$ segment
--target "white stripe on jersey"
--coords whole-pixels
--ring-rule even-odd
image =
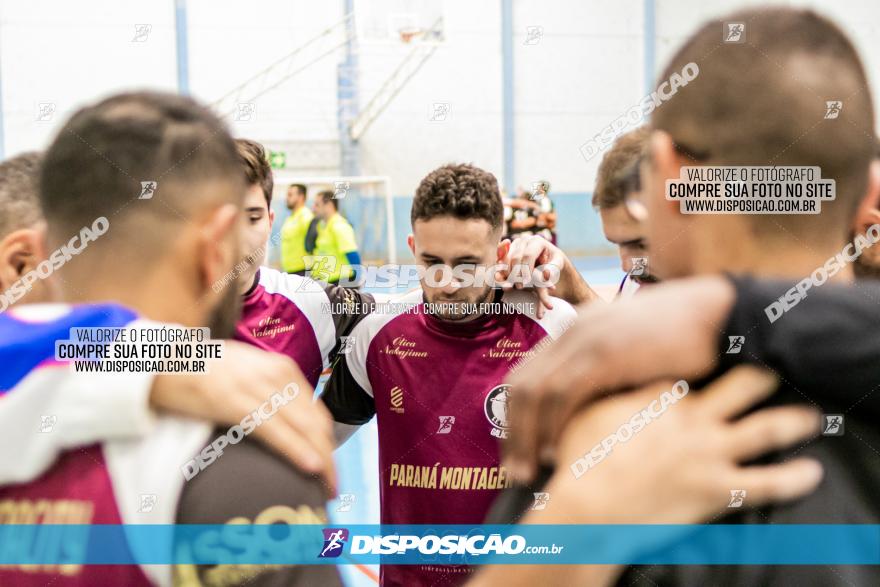
[[[312,327],[318,342],[324,369],[329,367],[328,356],[336,344],[336,334],[334,322],[331,313],[326,310],[330,302],[322,284],[309,278],[297,275],[285,273],[268,267],[260,267],[260,283],[268,293],[282,295],[296,305],[304,314]]]

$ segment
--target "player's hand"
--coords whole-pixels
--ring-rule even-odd
[[[539,461],[552,461],[552,453],[564,424],[578,408],[596,397],[600,392],[611,391],[655,381],[664,377],[695,379],[710,372],[719,357],[718,340],[735,298],[734,286],[722,277],[702,277],[651,286],[633,297],[610,304],[590,304],[580,310],[577,320],[559,339],[534,356],[527,364],[509,377],[510,397],[511,436],[506,445],[506,465],[521,478],[531,479]]]
[[[552,309],[551,296],[555,296],[574,304],[579,304],[600,298],[583,279],[570,260],[560,249],[541,236],[531,235],[512,240],[505,257],[501,262],[507,269],[496,273],[495,280],[503,289],[508,290],[513,288],[522,289],[523,283],[512,283],[509,279],[515,267],[522,267],[516,272],[519,276],[530,275],[532,283],[548,283],[558,278],[552,286],[535,288],[540,301],[537,314],[540,319],[546,309]]]
[[[313,401],[313,389],[292,360],[282,355],[269,353],[242,342],[225,340],[223,360],[211,362],[210,372],[203,374],[161,374],[157,376],[151,389],[150,402],[155,408],[231,426],[237,424],[274,395],[292,383],[298,386],[299,391],[295,398],[254,429],[253,435],[305,472],[319,475],[327,486],[329,495],[335,496],[337,480],[332,455],[334,445],[331,417],[323,403]]]
[[[745,466],[741,464],[775,451],[799,445],[820,433],[820,414],[807,406],[769,407],[735,419],[773,393],[778,383],[772,373],[750,366],[740,366],[699,392],[692,390],[622,442],[615,432],[674,386],[672,381],[654,384],[636,391],[608,397],[582,410],[568,423],[559,444],[557,469],[548,486],[550,505],[560,509],[556,512],[580,523],[637,524],[691,524],[708,520],[726,511],[733,491],[745,491],[743,504],[747,507],[794,499],[813,491],[822,478],[822,465],[810,458],[795,458],[779,464]],[[618,440],[607,453],[590,456],[590,450],[612,436]],[[571,466],[585,456],[590,468]]]

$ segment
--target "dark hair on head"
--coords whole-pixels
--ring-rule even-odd
[[[450,216],[460,219],[481,219],[487,221],[493,229],[501,228],[503,220],[503,207],[497,180],[493,174],[470,164],[447,164],[432,171],[421,181],[416,191],[411,211],[411,221],[413,226],[417,220],[429,220],[436,217]]]
[[[322,190],[315,196],[320,199],[325,203],[330,203],[337,212],[339,208],[338,204],[338,200],[333,196],[335,195],[334,191],[328,190]]]
[[[15,230],[31,227],[42,219],[39,201],[39,176],[42,154],[38,152],[29,152],[17,156],[0,163],[0,240]]]
[[[288,191],[290,188],[294,188],[299,191],[299,193],[305,197],[307,194],[307,186],[303,184],[299,183],[293,183],[288,186]]]
[[[619,136],[611,148],[603,157],[598,169],[596,183],[592,199],[592,206],[601,209],[611,209],[623,204],[628,196],[639,189],[638,171],[638,164],[642,159],[647,146],[650,135],[649,127],[643,126]]]
[[[685,85],[680,85],[673,96],[653,111],[651,124],[656,129],[668,133],[687,165],[774,166],[819,166],[822,178],[836,180],[836,199],[822,202],[820,214],[755,214],[747,217],[761,236],[825,238],[849,234],[850,223],[866,190],[869,164],[874,155],[874,111],[870,87],[860,58],[849,36],[831,20],[809,9],[764,6],[741,10],[706,23],[674,54],[659,79],[681,81],[681,72],[692,62],[699,67],[698,75]],[[726,23],[744,22],[745,43],[726,43],[722,41]]]
[[[247,185],[259,185],[263,192],[267,205],[267,209],[271,209],[271,203],[274,186],[274,179],[265,149],[260,143],[247,139],[235,139],[239,158],[244,168]]]
[[[113,230],[120,224],[138,234],[122,240],[145,250],[152,246],[154,252],[168,242],[171,231],[197,213],[206,202],[241,205],[244,192],[236,146],[225,126],[213,113],[190,98],[173,94],[144,91],[117,95],[78,110],[61,129],[44,156],[40,180],[40,201],[52,235],[63,235],[89,225],[102,215],[111,221],[110,235],[101,240],[113,239],[115,234],[125,236],[126,230]],[[141,199],[143,182],[157,182],[149,198]],[[144,254],[143,259],[156,257]]]

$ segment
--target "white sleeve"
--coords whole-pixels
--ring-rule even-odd
[[[0,399],[0,484],[19,483],[33,480],[48,469],[61,451],[105,440],[141,437],[151,430],[154,418],[149,407],[149,397],[154,375],[125,373],[71,373],[67,364],[36,369]]]

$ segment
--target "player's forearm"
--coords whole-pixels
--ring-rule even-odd
[[[602,299],[589,285],[566,256],[559,280],[556,286],[555,295],[560,298],[574,305],[578,305]]]

